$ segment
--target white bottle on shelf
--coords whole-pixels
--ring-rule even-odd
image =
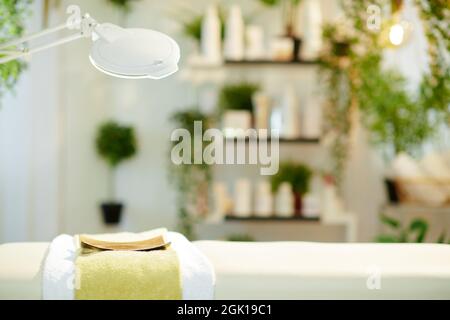
[[[213,200],[214,206],[212,214],[210,218],[211,221],[218,222],[223,220],[225,216],[229,213],[230,209],[230,202],[231,202],[226,186],[223,182],[216,182],[213,186]]]
[[[235,192],[234,199],[235,197],[234,206],[234,215],[241,218],[250,217],[252,213],[252,205],[251,201],[252,197],[251,192],[251,183],[249,179],[243,179],[236,180],[235,188]]]
[[[237,5],[231,5],[225,29],[225,42],[224,55],[227,60],[239,61],[244,59],[244,23],[242,15],[241,8]]]
[[[202,57],[205,63],[210,64],[217,64],[221,63],[222,58],[221,49],[221,24],[217,8],[215,5],[210,5],[207,9],[204,17],[202,22],[201,45],[201,49]]]
[[[322,47],[322,16],[320,4],[320,1],[314,0],[304,0],[303,7],[303,14],[301,20],[303,24],[303,41],[301,53],[301,58],[305,60],[313,60],[318,58],[320,51]]]
[[[282,127],[281,136],[284,138],[291,138],[291,139],[300,137],[300,111],[298,99],[294,89],[291,85],[287,85],[285,89],[284,94],[282,100]]]
[[[302,112],[301,121],[301,133],[302,137],[309,138],[320,138],[322,134],[322,118],[323,120],[322,108],[320,99],[316,97],[310,96],[307,100]]]
[[[261,26],[253,25],[248,25],[246,28],[246,41],[245,56],[247,60],[260,60],[265,58],[264,37],[264,31]]]
[[[269,217],[273,215],[273,197],[270,183],[267,181],[262,181],[258,183],[255,194],[255,215],[258,217]]]
[[[302,215],[307,218],[319,218],[320,216],[320,199],[317,195],[311,193],[305,194],[302,199]]]
[[[293,217],[295,212],[294,205],[294,197],[292,187],[292,185],[286,182],[281,184],[277,193],[276,197],[275,212],[276,216],[281,217],[287,218],[289,217]]]
[[[271,100],[269,96],[264,92],[257,92],[253,97],[254,112],[255,122],[255,129],[269,129],[270,125],[271,109]]]
[[[322,200],[322,216],[324,221],[332,220],[332,221],[340,217],[344,214],[344,208],[343,203],[341,199],[338,194],[336,185],[334,183],[333,179],[327,177],[324,182]]]

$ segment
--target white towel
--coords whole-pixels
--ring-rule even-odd
[[[212,300],[214,297],[215,275],[213,267],[207,257],[196,247],[180,233],[169,232],[169,240],[172,244],[172,248],[176,251],[179,259],[182,278],[182,282],[183,300]]]
[[[44,264],[43,273],[43,290],[42,295],[44,300],[74,300],[76,247],[74,237],[67,235],[60,235],[53,240],[49,247],[49,250]]]
[[[49,247],[49,251],[44,264],[43,277],[43,300],[74,300],[76,284],[76,268],[75,264],[76,254],[76,248],[74,236],[62,235],[54,239]],[[169,232],[168,237],[179,258],[182,283],[183,300],[212,300],[214,296],[215,276],[213,267],[207,258],[189,241],[182,235],[178,233]]]

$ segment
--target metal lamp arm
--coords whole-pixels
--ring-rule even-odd
[[[0,65],[22,57],[58,46],[83,38],[91,37],[95,29],[99,25],[96,21],[87,14],[86,14],[73,26],[67,23],[33,34],[25,36],[20,39],[14,40],[0,45],[0,57]],[[78,29],[77,33],[47,44],[32,48],[26,48],[18,49],[17,47],[29,41],[41,38],[48,35],[58,32],[66,29]]]

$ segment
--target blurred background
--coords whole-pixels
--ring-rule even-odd
[[[82,40],[35,55],[24,62],[1,67],[0,138],[0,242],[25,241],[46,241],[61,233],[99,233],[125,230],[137,232],[163,226],[182,231],[193,239],[213,239],[271,241],[285,240],[320,241],[449,242],[450,236],[449,40],[448,36],[449,10],[447,1],[248,0],[244,1],[160,0],[36,0],[32,1],[2,1],[0,42],[64,23],[68,4],[76,4],[100,22],[110,22],[126,27],[150,28],[170,35],[180,44],[182,55],[179,73],[162,80],[128,80],[113,78],[98,72],[89,62],[90,41]],[[236,129],[277,129],[280,134],[280,172],[272,177],[263,177],[256,165],[174,166],[170,158],[172,130],[176,128],[193,129],[193,120],[202,120],[205,127],[222,129],[228,140],[235,139]],[[243,139],[249,149],[252,142]]]

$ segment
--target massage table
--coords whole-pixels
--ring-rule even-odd
[[[237,299],[450,299],[450,245],[426,244],[335,244],[294,242],[250,243],[207,241],[193,243],[210,260],[216,275],[215,298],[220,300]],[[42,267],[49,243],[14,243],[0,245],[0,299],[42,299]]]

